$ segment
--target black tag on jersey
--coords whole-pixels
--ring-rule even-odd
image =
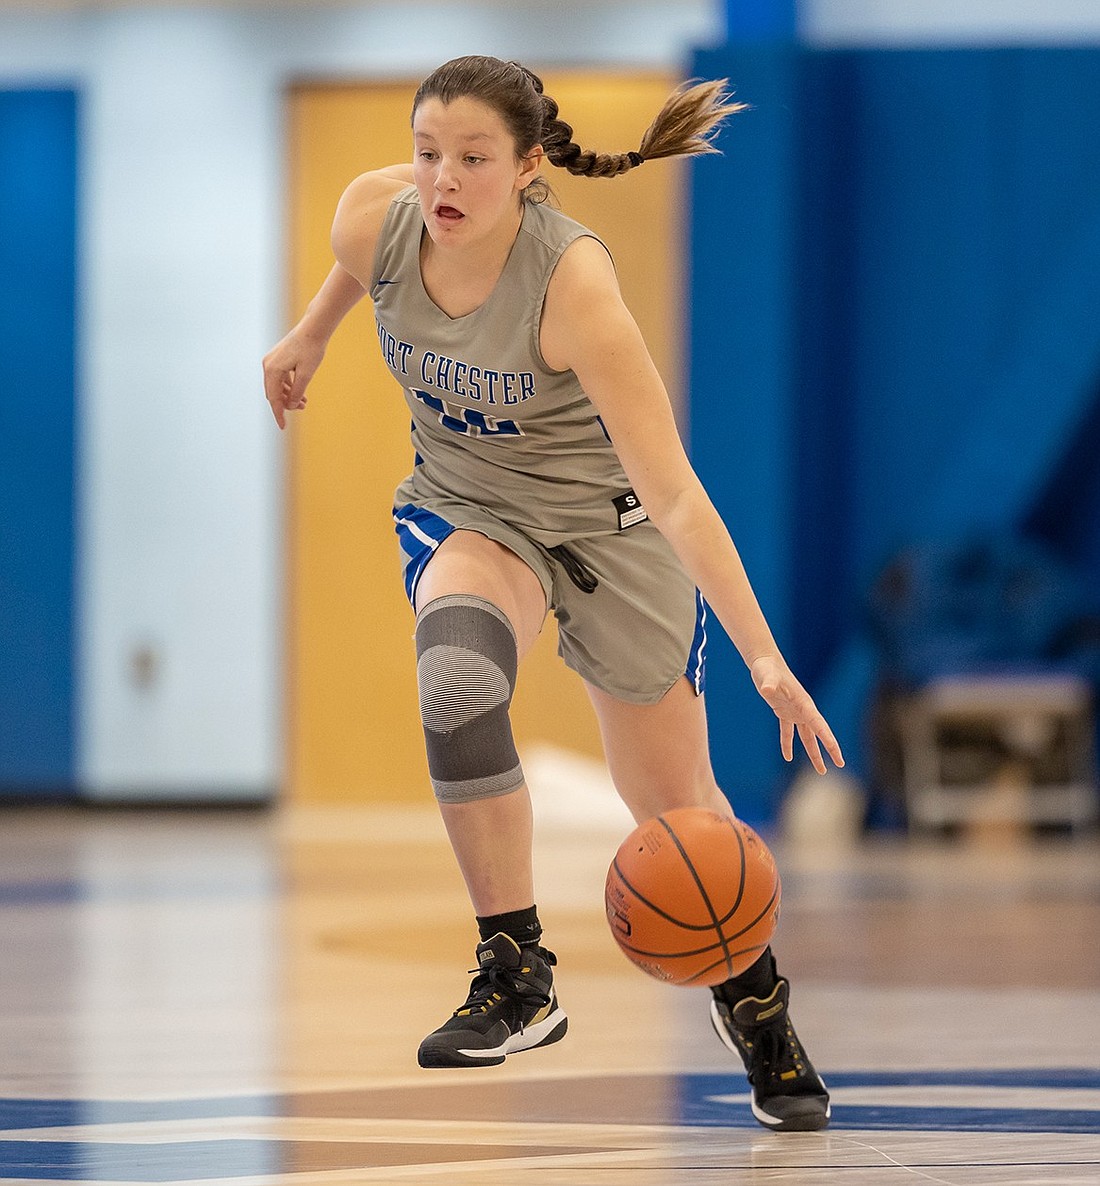
[[[619,518],[619,531],[623,530],[647,519],[648,516],[638,497],[632,489],[612,500]]]

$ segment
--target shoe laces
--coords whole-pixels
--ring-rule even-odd
[[[739,1035],[749,1055],[748,1079],[755,1085],[770,1079],[785,1082],[791,1082],[802,1077],[806,1069],[805,1054],[785,1015],[775,1023],[750,1033],[743,1032]]]
[[[460,1016],[486,1012],[505,998],[523,1006],[535,1005],[542,1007],[550,1004],[552,997],[520,977],[532,970],[531,965],[522,965],[516,969],[511,969],[495,962],[486,968],[469,970],[475,976],[466,1003],[453,1015]],[[550,966],[557,965],[554,953],[540,947],[533,950]]]

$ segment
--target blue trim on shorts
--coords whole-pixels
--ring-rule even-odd
[[[704,693],[705,682],[705,653],[707,640],[706,629],[706,606],[701,594],[696,589],[696,624],[688,659],[685,675],[692,684],[697,695]]]
[[[403,575],[405,590],[410,603],[415,607],[415,597],[418,584],[425,568],[439,546],[455,530],[455,526],[432,512],[409,503],[393,509],[395,528],[403,558]]]

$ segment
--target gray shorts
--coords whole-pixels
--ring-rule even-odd
[[[682,675],[700,694],[703,690],[706,639],[704,602],[671,547],[648,519],[619,532],[572,540],[564,551],[547,548],[478,505],[452,499],[433,497],[395,506],[393,512],[402,558],[406,594],[414,605],[418,580],[440,544],[456,529],[475,531],[517,553],[538,577],[559,626],[559,653],[567,665],[592,685],[619,699],[640,704],[657,703]]]

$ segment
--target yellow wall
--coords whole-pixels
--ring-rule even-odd
[[[411,612],[404,596],[390,514],[393,489],[411,466],[407,410],[379,356],[369,303],[366,299],[332,340],[324,365],[313,380],[308,411],[292,419],[287,503],[289,791],[296,802],[422,801],[429,795],[416,698]],[[291,320],[297,317],[332,265],[328,233],[335,204],[347,183],[361,171],[411,158],[409,115],[415,84],[298,87],[290,98],[291,242]],[[614,254],[624,292],[674,397],[679,400],[681,164],[657,161],[614,181],[586,181],[549,168],[548,174],[564,210],[602,235]],[[630,151],[675,82],[668,76],[547,74],[544,80],[583,147]],[[555,658],[556,632],[552,617],[522,671],[512,717],[519,749],[542,741],[598,756],[598,734],[580,681]]]

